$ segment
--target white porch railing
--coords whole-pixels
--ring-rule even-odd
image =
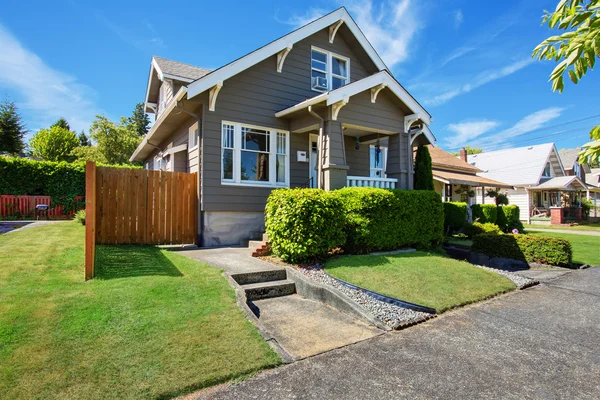
[[[398,180],[394,178],[379,178],[371,177],[351,176],[347,176],[346,186],[351,187],[365,187],[384,188],[388,188],[392,189],[396,188],[396,185]]]

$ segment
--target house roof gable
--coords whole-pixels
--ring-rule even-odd
[[[577,149],[562,149],[558,151],[560,158],[564,168],[567,169],[572,169],[574,168],[574,164],[577,162],[579,154],[581,150],[576,148]]]
[[[454,170],[475,175],[479,172],[483,172],[480,169],[445,151],[440,148],[429,145],[428,147],[432,161],[432,167],[450,170]]]

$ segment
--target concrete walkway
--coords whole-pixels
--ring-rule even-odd
[[[187,398],[212,399],[397,399],[401,398],[414,399],[434,398],[439,399],[507,399],[588,399],[597,398],[600,391],[600,348],[598,340],[600,336],[600,267],[572,272],[540,286],[517,292],[453,312],[403,331],[389,333],[363,342],[262,373],[255,378],[236,384],[228,384],[192,395]]]
[[[530,231],[535,231],[553,233],[561,233],[570,234],[581,235],[596,236],[600,236],[600,231],[590,231],[578,230],[556,229],[547,229],[539,228],[535,227],[537,228],[528,228],[525,230]]]
[[[178,253],[185,256],[225,270],[231,274],[266,271],[269,270],[278,270],[282,268],[275,265],[250,256],[251,250],[245,247],[223,247],[221,248],[205,248],[189,250],[179,250]]]
[[[67,220],[39,220],[27,221],[19,220],[17,221],[2,221],[2,225],[22,225],[21,227],[3,232],[0,233],[7,233],[16,232],[37,227],[42,226],[48,225],[61,222],[65,222]]]

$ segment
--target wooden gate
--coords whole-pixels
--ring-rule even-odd
[[[195,244],[197,232],[197,174],[122,168],[96,167],[94,163],[87,163],[86,168],[86,220],[86,226],[90,232],[86,234],[86,253],[88,248],[88,241],[94,241],[89,246],[95,246],[95,242],[102,244]],[[88,261],[93,264],[93,254],[86,258],[86,279],[93,277],[93,265],[88,273]]]

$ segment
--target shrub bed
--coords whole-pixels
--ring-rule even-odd
[[[344,215],[341,200],[332,192],[327,192],[317,189],[280,189],[272,191],[268,199],[265,210],[265,227],[274,254],[280,257],[285,261],[296,263],[307,261],[312,258],[324,256],[329,250],[342,245],[345,241],[343,226]]]
[[[473,220],[475,220],[481,223],[496,223],[497,217],[497,206],[494,204],[475,204],[471,206]]]
[[[265,226],[274,253],[286,261],[298,263],[325,256],[333,249],[342,245],[347,253],[362,253],[379,250],[389,250],[407,246],[429,246],[442,241],[444,214],[440,196],[432,191],[409,191],[368,188],[346,188],[331,192],[314,189],[281,189],[272,191],[267,202],[265,214]]]
[[[475,223],[465,225],[465,233],[468,238],[472,238],[476,235],[484,233],[494,234],[497,235],[502,233],[501,229],[495,224],[491,223],[487,223],[473,222]]]
[[[498,257],[514,259],[529,262],[567,267],[572,263],[572,249],[569,240],[544,236],[519,234],[513,235],[508,235],[484,234],[486,233],[473,236],[473,244],[471,251],[485,254],[491,257]]]
[[[449,230],[453,232],[458,230],[463,227],[466,221],[468,205],[464,202],[443,202],[444,212],[444,225],[445,231]]]
[[[345,250],[350,253],[363,253],[382,250],[391,250],[413,245],[418,247],[430,246],[432,242],[440,242],[443,237],[443,223],[444,217],[441,197],[432,191],[421,191],[389,190],[373,188],[344,188],[334,192],[343,204],[345,221],[344,228],[346,239]]]
[[[522,225],[520,222],[520,211],[518,206],[514,205],[506,205],[502,206],[497,206],[497,215],[496,224],[505,232],[509,232],[513,230],[511,229],[522,227]]]

